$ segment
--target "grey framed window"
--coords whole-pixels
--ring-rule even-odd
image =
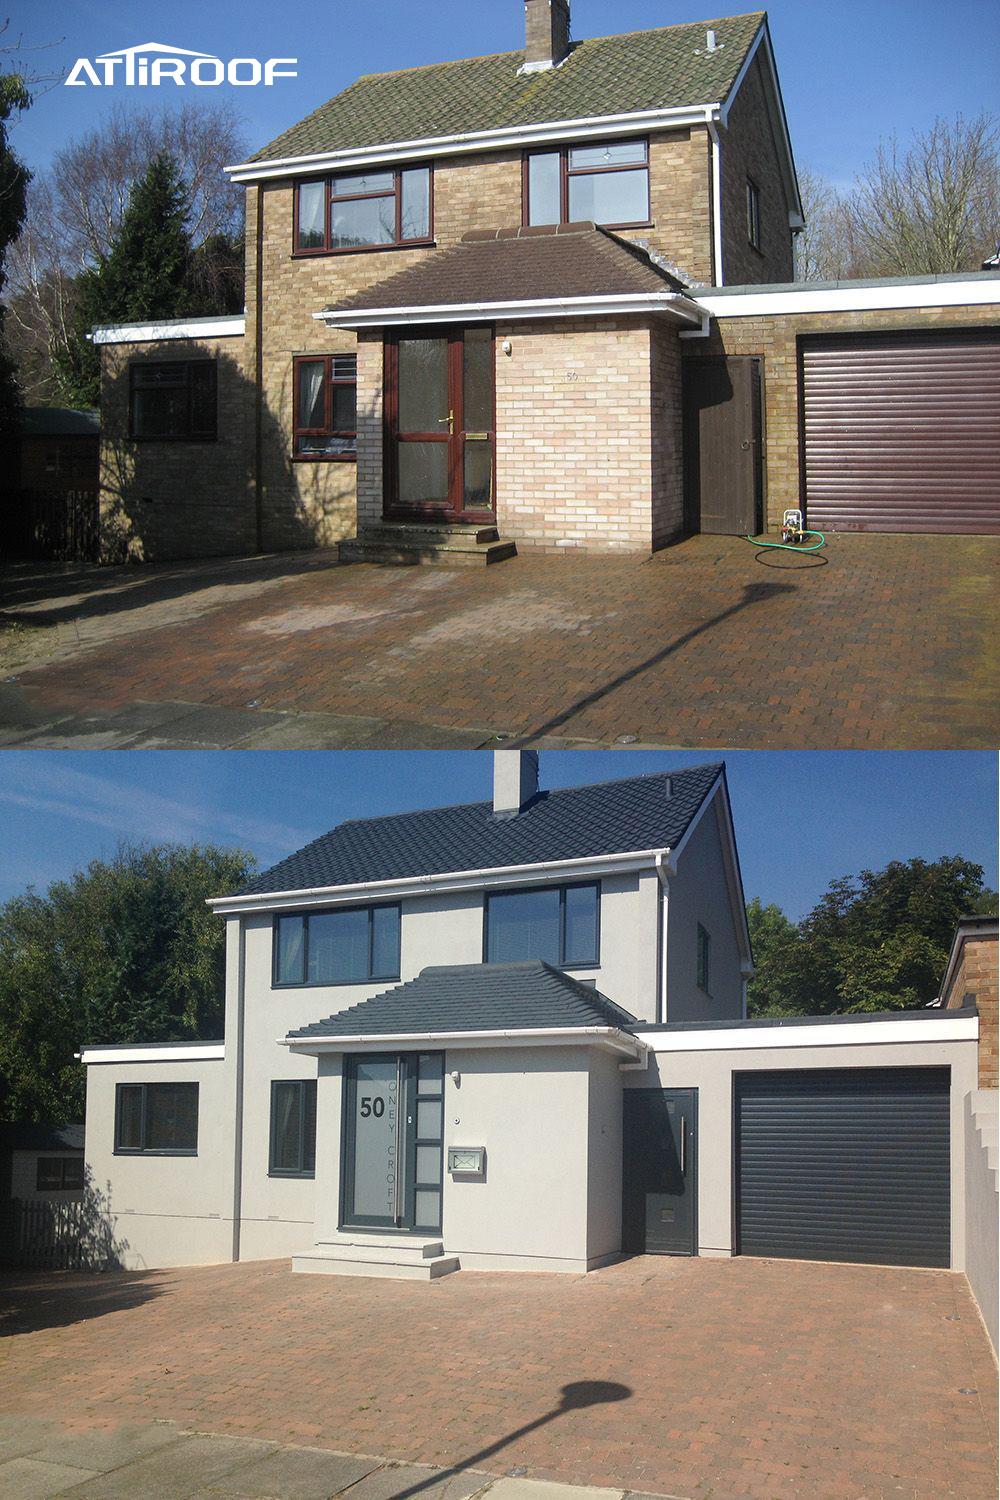
[[[315,1171],[317,1083],[315,1079],[303,1080],[271,1080],[269,1176],[314,1177]]]
[[[294,197],[293,248],[296,255],[324,254],[431,242],[433,235],[433,171],[428,164],[364,171],[296,183]]]
[[[36,1191],[57,1191],[81,1189],[84,1184],[84,1161],[82,1156],[76,1157],[40,1157],[37,1162],[36,1179]]]
[[[195,1082],[169,1083],[121,1083],[116,1086],[115,1154],[197,1155],[199,1085]]]
[[[564,222],[592,221],[610,227],[636,227],[650,222],[648,144],[645,139],[604,141],[549,151],[529,152],[525,154],[522,180],[523,222],[527,225],[543,225]]]
[[[211,441],[217,438],[217,384],[216,361],[211,358],[192,361],[135,361],[130,364],[130,437],[139,440],[176,440]]]
[[[709,994],[710,976],[710,935],[699,922],[697,928],[697,955],[696,959],[697,983],[702,990]]]
[[[599,885],[595,883],[580,884],[491,893],[487,896],[484,944],[484,960],[490,963],[540,959],[560,967],[591,966],[599,963]]]
[[[752,247],[759,250],[761,246],[760,233],[760,218],[759,189],[752,179],[747,178],[746,190],[747,228],[748,240]]]
[[[278,915],[274,923],[273,960],[273,986],[278,987],[356,983],[372,979],[396,979],[400,973],[400,906],[393,904]]]

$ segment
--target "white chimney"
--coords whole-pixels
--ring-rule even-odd
[[[521,71],[530,72],[550,69],[563,61],[569,51],[570,31],[570,19],[569,0],[525,0],[525,60]]]
[[[538,753],[533,751],[496,750],[494,754],[494,788],[493,811],[495,817],[508,818],[516,816],[538,791]]]

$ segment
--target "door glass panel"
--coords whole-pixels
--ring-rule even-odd
[[[398,444],[399,468],[399,499],[402,504],[417,505],[427,502],[448,502],[448,457],[449,445],[445,443],[417,442]]]
[[[487,432],[493,429],[493,343],[491,329],[467,329],[464,336],[464,432]]]
[[[439,1145],[419,1145],[416,1149],[416,1182],[426,1184],[434,1184],[438,1182],[440,1177],[440,1169],[441,1151]]]
[[[448,412],[447,339],[405,339],[399,341],[398,408],[398,426],[401,433],[446,433]]]
[[[528,160],[528,224],[533,225],[557,224],[560,220],[560,157],[558,152],[532,154]]]
[[[464,509],[468,511],[493,511],[493,454],[491,442],[466,439],[464,459]]]
[[[574,176],[569,179],[569,212],[571,221],[588,220],[601,224],[642,223],[648,219],[648,171],[644,168],[636,171],[621,171]]]
[[[435,1140],[441,1138],[442,1128],[442,1103],[438,1101],[419,1100],[417,1106],[417,1137],[422,1140]]]
[[[355,1218],[394,1219],[395,1213],[397,1095],[396,1059],[359,1059],[357,1063],[354,1106],[353,1214]]]
[[[436,1190],[418,1189],[415,1195],[415,1223],[417,1227],[437,1229],[440,1223],[440,1192]]]
[[[442,1090],[443,1074],[443,1055],[437,1054],[420,1054],[418,1062],[418,1094],[440,1094]]]
[[[410,240],[428,237],[430,230],[430,173],[428,167],[421,167],[402,171],[402,240]]]

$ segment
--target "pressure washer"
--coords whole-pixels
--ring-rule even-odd
[[[748,535],[745,539],[757,547],[802,552],[816,551],[825,546],[825,537],[821,532],[805,529],[802,509],[792,507],[784,509],[781,528],[782,542],[769,542]],[[809,537],[819,538],[814,542],[806,542]]]

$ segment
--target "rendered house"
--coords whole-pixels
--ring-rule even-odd
[[[290,1256],[300,1271],[431,1277],[462,1267],[582,1272],[631,1252],[728,1256],[736,1253],[966,1267],[966,1219],[981,1202],[963,1119],[977,1081],[975,1009],[779,1022],[745,1021],[745,984],[752,967],[725,771],[721,764],[546,793],[532,752],[497,752],[493,801],[345,823],[213,905],[228,926],[225,1041],[88,1049],[87,1164],[113,1215],[113,1236],[127,1265],[154,1265]]]
[[[982,532],[1000,529],[1000,435],[990,401],[1000,363],[998,273],[794,287],[792,238],[802,224],[794,161],[764,12],[574,42],[567,0],[526,0],[522,50],[362,78],[230,172],[247,190],[246,316],[102,328],[102,514],[106,555],[153,558],[341,543],[341,559],[499,561],[517,550],[648,552],[690,532],[754,533],[800,503],[823,529]]]

